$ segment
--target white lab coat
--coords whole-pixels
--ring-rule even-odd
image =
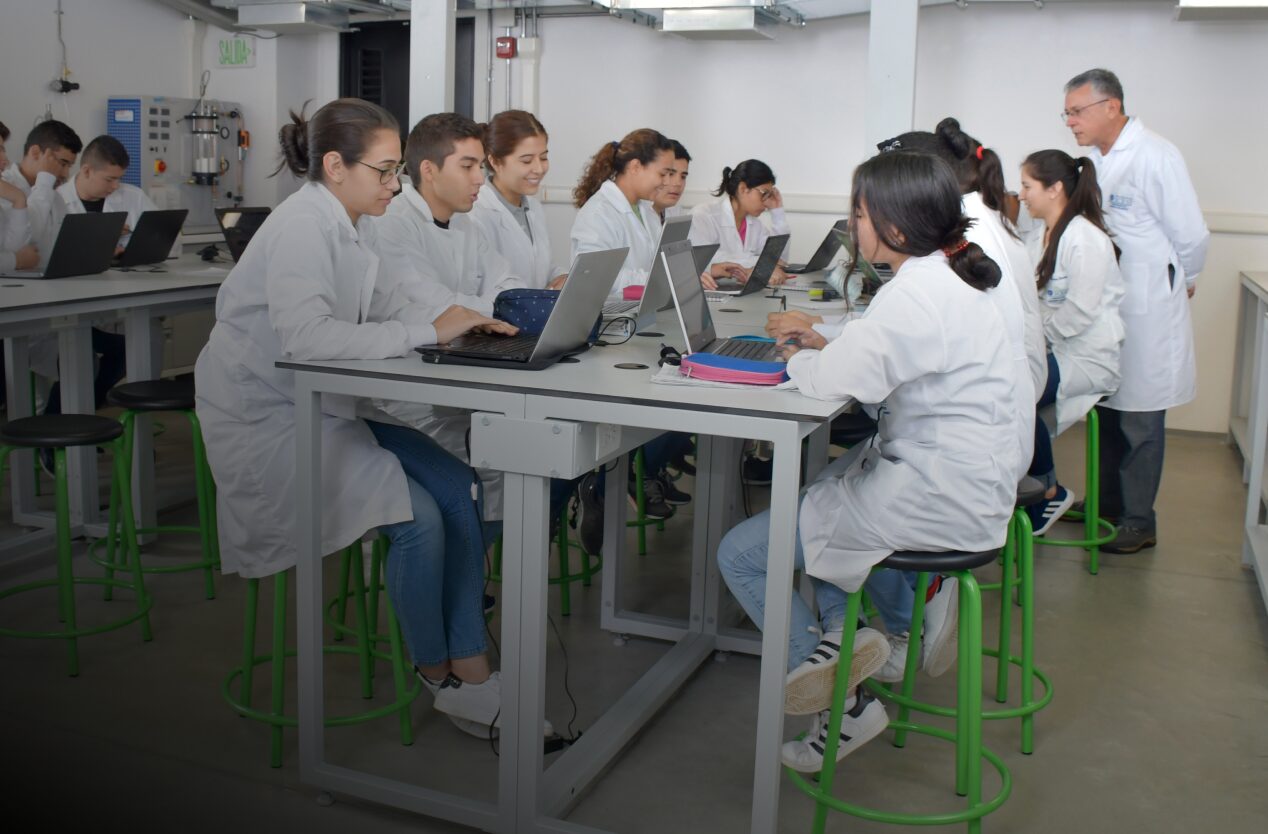
[[[799,530],[809,573],[852,592],[861,586],[871,568],[895,550],[983,550],[1001,546],[1014,505],[1019,474],[1030,462],[1017,445],[1019,402],[1027,398],[1024,366],[1016,362],[998,308],[988,294],[971,288],[947,267],[944,255],[937,254],[907,260],[875,297],[862,317],[846,324],[840,335],[821,351],[804,350],[792,356],[787,371],[804,395],[827,400],[855,398],[879,419],[876,440],[831,464],[808,488],[799,513]],[[1033,422],[1023,427],[1033,435]]]
[[[784,210],[780,208],[769,210],[769,228],[762,218],[746,217],[745,239],[741,241],[735,222],[729,196],[724,195],[697,205],[692,210],[692,224],[689,237],[694,245],[720,244],[710,263],[733,262],[750,269],[759,258],[769,237],[773,234],[789,234],[789,227]],[[789,242],[781,256],[786,256],[789,250]]]
[[[1104,204],[1106,222],[1121,250],[1120,267],[1126,290],[1120,309],[1126,333],[1121,356],[1121,380],[1117,393],[1106,401],[1106,406],[1123,411],[1159,411],[1186,403],[1196,397],[1196,374],[1193,335],[1186,285],[1192,285],[1204,265],[1210,236],[1182,156],[1173,144],[1145,128],[1138,118],[1131,118],[1105,156],[1093,146],[1087,154],[1096,166]],[[1168,266],[1175,269],[1174,279],[1169,277]]]
[[[157,210],[157,206],[153,201],[142,189],[127,183],[121,183],[115,191],[106,197],[102,212],[127,212],[126,226],[130,229],[135,229],[142,213]],[[85,210],[76,188],[73,178],[56,189],[66,205],[67,214],[83,214]],[[174,257],[180,254],[181,243],[179,234],[169,254]],[[120,245],[126,247],[132,236],[127,234],[120,238]]]
[[[435,343],[434,310],[410,295],[381,265],[374,251],[374,226],[363,218],[354,228],[345,209],[323,185],[309,182],[269,215],[217,294],[215,326],[196,364],[197,409],[215,483],[223,570],[257,578],[282,571],[296,564],[294,491],[296,470],[294,373],[274,366],[279,360],[376,359],[409,355],[416,345]],[[379,447],[368,427],[355,417],[353,400],[327,395],[322,399],[322,553],[331,553],[354,542],[372,528],[413,518],[405,477],[397,457]]]
[[[638,216],[614,181],[609,180],[584,204],[575,217],[570,236],[571,244],[570,258],[574,261],[579,254],[628,246],[629,252],[610,293],[610,298],[621,298],[624,287],[646,285],[656,252],[661,230],[661,223],[650,201],[643,200],[639,202]]]
[[[512,271],[510,264],[480,232],[479,228],[466,213],[454,213],[446,230],[435,225],[433,215],[423,196],[414,187],[406,187],[391,203],[385,215],[375,221],[379,251],[384,268],[423,289],[434,306],[440,311],[455,303],[487,315],[492,315],[494,299],[502,290],[526,287],[526,281]]]
[[[62,220],[66,214],[65,203],[57,192],[56,177],[44,171],[37,174],[34,186],[28,183],[16,164],[12,164],[0,174],[4,180],[20,189],[27,197],[26,219],[28,230],[26,243],[33,243],[39,248],[39,269],[47,266]],[[29,362],[30,370],[43,377],[54,380],[58,378],[58,339],[54,333],[28,338]]]
[[[1119,309],[1125,290],[1111,241],[1104,233],[1081,215],[1076,215],[1067,226],[1058,244],[1056,265],[1051,279],[1041,291],[1041,309],[1046,339],[1050,344],[1060,372],[1056,403],[1057,433],[1063,432],[1082,417],[1102,398],[1113,394],[1118,388],[1120,376],[1120,354],[1125,332]],[[1031,248],[1037,262],[1043,255],[1043,245],[1041,240]]]
[[[511,272],[520,277],[528,287],[542,289],[558,275],[567,272],[567,267],[553,263],[549,234],[543,206],[536,198],[526,195],[521,198],[527,208],[527,217],[532,236],[531,241],[519,223],[503,203],[492,182],[486,182],[480,189],[479,196],[470,214],[471,219],[482,235],[502,257],[508,261]]]
[[[24,207],[20,209],[16,208],[7,200],[0,198],[0,272],[10,272],[16,269],[16,252],[31,243],[31,234],[28,209]]]

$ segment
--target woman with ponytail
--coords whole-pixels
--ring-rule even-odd
[[[270,214],[218,291],[215,326],[196,363],[196,407],[215,483],[223,569],[252,579],[281,573],[312,554],[298,552],[295,543],[295,400],[293,372],[276,366],[282,360],[380,359],[413,355],[415,346],[449,340],[475,327],[512,334],[514,328],[460,307],[434,308],[421,302],[378,260],[373,217],[383,215],[399,186],[402,152],[397,121],[380,106],[357,99],[339,99],[323,106],[308,120],[296,115],[280,132],[284,168],[306,182]],[[481,524],[473,471],[419,432],[360,419],[352,398],[324,396],[320,424],[323,454],[321,554],[351,546],[376,527],[390,539],[386,586],[418,673],[437,694],[436,706],[462,728],[487,738],[500,706],[499,685],[485,654]],[[440,688],[450,674],[465,685]]]
[[[711,264],[710,273],[714,278],[732,277],[743,282],[763,250],[770,234],[788,234],[789,228],[782,202],[782,197],[775,183],[775,175],[766,163],[754,158],[739,163],[735,168],[724,167],[720,185],[713,193],[716,199],[696,206],[692,212],[693,220],[690,237],[694,245],[720,244]],[[781,284],[789,277],[778,267],[769,282],[776,285]],[[760,218],[769,211],[769,228]]]
[[[855,641],[850,680],[897,678],[904,666],[913,599],[912,577],[891,571],[869,572],[896,550],[985,550],[1002,546],[1018,483],[1030,455],[1021,456],[1015,399],[1024,391],[999,311],[991,297],[1002,277],[998,265],[964,235],[973,223],[962,211],[959,186],[949,166],[930,154],[904,152],[878,155],[855,170],[852,191],[852,231],[859,253],[872,262],[890,262],[896,275],[877,292],[867,311],[830,342],[809,326],[793,324],[777,335],[788,358],[788,374],[806,396],[831,400],[856,399],[879,423],[875,441],[856,446],[823,471],[806,490],[800,508],[795,563],[814,579],[819,615],[794,593],[785,711],[818,715],[805,739],[786,743],[781,754],[785,765],[807,773],[819,770],[838,655],[847,596],[865,584],[885,623],[890,639],[871,629],[860,629]],[[759,627],[763,624],[770,515],[764,512],[729,531],[719,547],[718,565],[732,593]],[[949,668],[955,658],[956,581],[940,577],[934,581],[927,609],[921,667],[935,676]],[[846,708],[839,757],[845,757],[884,730],[888,723],[883,704],[858,687]]]
[[[660,235],[661,223],[653,206],[653,197],[673,173],[674,151],[672,142],[657,131],[645,128],[631,132],[620,141],[607,142],[595,153],[573,192],[575,206],[579,209],[571,231],[571,260],[583,253],[629,246],[630,251],[612,289],[612,296],[619,300],[625,287],[646,285]]]
[[[1117,251],[1104,222],[1095,167],[1088,158],[1074,159],[1061,150],[1043,150],[1030,154],[1022,164],[1020,197],[1031,216],[1045,224],[1044,238],[1032,244],[1044,331],[1051,352],[1047,353],[1048,378],[1038,406],[1055,405],[1058,435],[1084,415],[1099,401],[1117,391],[1120,379],[1119,357],[1126,332],[1118,310],[1126,288],[1117,263]],[[1043,419],[1035,419],[1035,451],[1029,473],[1044,482],[1047,490],[1045,503],[1028,508],[1036,534],[1042,534],[1072,505],[1073,497],[1057,482],[1050,433]]]

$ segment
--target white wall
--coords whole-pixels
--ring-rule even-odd
[[[1064,80],[1097,64],[1115,69],[1125,84],[1127,110],[1179,145],[1188,162],[1204,209],[1216,230],[1232,219],[1259,231],[1255,234],[1216,233],[1193,307],[1199,359],[1199,400],[1170,414],[1171,427],[1223,433],[1227,425],[1238,270],[1268,268],[1268,164],[1264,164],[1262,136],[1268,135],[1268,22],[1177,22],[1174,0],[1115,3],[1049,3],[1040,11],[1030,4],[971,3],[964,11],[948,5],[921,10],[916,95],[916,126],[930,130],[942,116],[957,115],[965,129],[999,151],[1011,169],[1030,151],[1049,146],[1078,152],[1059,118]],[[770,163],[790,204],[794,257],[804,259],[818,242],[847,193],[852,168],[868,155],[862,122],[867,54],[867,16],[817,22],[801,30],[781,28],[774,42],[702,42],[685,40],[606,18],[541,20],[540,118],[551,133],[552,171],[547,183],[552,244],[564,253],[574,211],[564,202],[587,157],[602,144],[638,127],[652,126],[683,142],[693,154],[689,200],[715,187],[722,168],[752,155]],[[500,64],[495,70],[495,105],[504,102]],[[483,79],[483,42],[477,42],[477,78]]]
[[[0,117],[14,133],[7,146],[11,157],[18,156],[24,135],[50,105],[55,118],[66,122],[86,141],[105,131],[105,105],[109,95],[128,94],[195,97],[202,66],[214,66],[218,39],[227,33],[215,27],[198,25],[156,0],[63,0],[63,32],[73,79],[82,85],[80,90],[62,97],[47,88],[59,69],[60,57],[53,0],[4,0],[0,18]],[[309,111],[338,95],[338,35],[325,33],[312,35],[286,35],[275,40],[256,39],[256,66],[249,68],[213,69],[207,96],[241,103],[254,144],[245,164],[245,194],[250,204],[274,205],[297,186],[288,174],[268,178],[277,160],[277,132],[288,108],[313,98]]]

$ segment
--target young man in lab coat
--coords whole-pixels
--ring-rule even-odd
[[[39,249],[42,264],[46,264],[63,218],[67,212],[66,205],[55,189],[69,176],[77,156],[83,148],[82,141],[70,127],[59,121],[49,120],[36,125],[27,135],[19,162],[4,170],[0,177],[5,182],[17,188],[26,197],[31,240]]]
[[[686,148],[676,140],[670,140],[674,151],[674,158],[672,172],[666,179],[664,184],[653,200],[653,207],[663,222],[667,218],[688,214],[689,210],[680,206],[679,203],[685,191],[691,157]]]
[[[1144,127],[1139,118],[1126,116],[1122,85],[1113,72],[1097,68],[1077,75],[1066,84],[1063,116],[1079,145],[1089,147],[1088,156],[1097,167],[1107,224],[1121,252],[1120,267],[1127,291],[1119,308],[1126,333],[1121,355],[1121,385],[1098,409],[1101,416],[1101,513],[1119,525],[1117,539],[1101,548],[1108,553],[1134,553],[1157,544],[1154,503],[1163,473],[1165,410],[1191,401],[1196,395],[1195,359],[1189,305],[1197,275],[1203,268],[1210,237],[1183,157],[1173,144]]]
[[[121,253],[129,241],[131,229],[135,229],[141,214],[147,211],[157,210],[157,206],[141,188],[124,182],[123,178],[130,163],[130,156],[120,141],[109,135],[101,135],[92,140],[84,150],[79,171],[72,180],[64,183],[57,189],[69,214],[89,212],[127,212],[124,232],[116,254]],[[179,254],[180,238],[173,245],[173,254]]]
[[[484,180],[483,129],[472,120],[455,113],[439,113],[424,118],[410,132],[405,151],[406,169],[411,181],[392,202],[385,216],[376,223],[384,267],[415,278],[438,305],[456,304],[491,316],[495,297],[503,290],[527,286],[527,281],[512,273],[510,264],[479,231],[479,227],[467,215],[473,207]]]

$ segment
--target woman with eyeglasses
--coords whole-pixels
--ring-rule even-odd
[[[295,397],[293,372],[275,367],[279,360],[380,359],[410,355],[416,346],[446,341],[474,328],[513,333],[514,328],[461,307],[435,308],[414,300],[378,261],[374,226],[366,219],[383,214],[397,189],[402,152],[397,121],[381,107],[359,99],[339,99],[281,129],[282,165],[307,182],[270,214],[218,291],[215,324],[196,365],[196,408],[216,485],[222,569],[255,578],[282,573],[303,557],[295,545]],[[499,704],[496,679],[490,686],[483,617],[481,528],[473,471],[419,432],[395,435],[391,444],[376,440],[371,425],[357,416],[353,399],[329,396],[322,397],[322,554],[349,546],[375,527],[390,539],[386,585],[416,667],[431,681],[454,675],[466,685],[449,687],[442,709],[458,724],[493,725]]]
[[[694,245],[720,244],[711,264],[709,275],[714,278],[731,278],[744,283],[771,234],[786,234],[789,230],[780,192],[776,186],[775,175],[767,164],[759,160],[749,159],[740,163],[734,168],[724,167],[720,185],[713,193],[716,199],[697,205],[692,212],[693,220],[690,237]],[[769,282],[774,285],[782,284],[789,276],[778,266]],[[770,219],[769,228],[761,219],[768,211]]]

